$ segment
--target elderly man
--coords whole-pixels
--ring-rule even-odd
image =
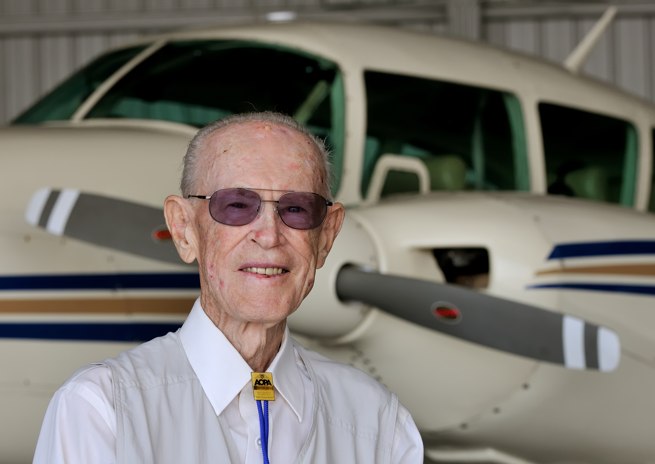
[[[322,266],[343,223],[344,206],[329,200],[329,166],[324,145],[292,119],[272,112],[233,116],[203,128],[191,142],[185,158],[181,196],[169,196],[165,202],[165,217],[177,249],[184,262],[198,261],[201,294],[181,329],[99,364],[82,369],[59,389],[48,408],[36,451],[35,463],[295,463],[418,463],[423,461],[422,442],[411,416],[393,394],[357,369],[330,361],[299,346],[290,336],[285,319],[296,310],[313,286],[316,269]]]

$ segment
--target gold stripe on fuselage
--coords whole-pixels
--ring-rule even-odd
[[[594,274],[617,275],[650,276],[655,276],[655,264],[627,264],[625,265],[607,265],[585,266],[579,266],[565,267],[538,271],[535,275],[570,274]]]

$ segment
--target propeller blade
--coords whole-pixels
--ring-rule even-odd
[[[52,234],[77,239],[100,246],[168,263],[183,264],[176,251],[166,227],[162,209],[132,202],[70,189],[60,190],[45,188],[39,190],[32,196],[26,214],[27,222],[35,226],[42,227]]]
[[[488,347],[517,355],[561,365],[573,369],[584,369],[608,372],[617,368],[620,360],[620,343],[617,334],[608,328],[589,323],[581,319],[529,305],[488,295],[450,284],[445,284],[361,270],[355,267],[344,267],[339,272],[336,283],[337,296],[343,300],[356,300],[376,307],[390,314],[421,326]]]

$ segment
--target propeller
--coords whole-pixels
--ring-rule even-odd
[[[26,219],[28,223],[45,229],[52,234],[76,239],[104,247],[168,263],[183,264],[172,243],[165,222],[162,209],[132,202],[96,194],[82,192],[72,189],[59,189],[43,188],[34,193],[27,208]]]
[[[543,309],[538,307],[488,295],[455,285],[439,283],[363,270],[353,266],[345,266],[338,272],[336,283],[337,296],[344,301],[354,300],[368,304],[409,322],[471,342],[513,354],[560,365],[573,369],[584,369],[608,372],[617,368],[620,360],[620,344],[618,335],[608,328],[589,323],[579,318]]]
[[[488,347],[514,354],[571,368],[608,372],[617,368],[620,361],[620,341],[616,333],[608,328],[587,322],[579,318],[470,290],[459,286],[363,270],[354,266],[344,266],[338,273],[336,281],[336,293],[341,300],[355,300],[375,307],[392,315],[423,327]],[[45,188],[34,193],[27,210],[26,219],[30,224],[44,228],[53,234],[77,239],[100,246],[170,263],[182,264],[167,233],[161,208],[153,207],[115,198],[68,189],[61,190]]]

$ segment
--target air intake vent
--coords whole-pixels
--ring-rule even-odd
[[[486,248],[466,247],[468,248],[436,248],[432,250],[434,256],[447,282],[456,284],[476,289],[487,288],[489,281],[489,254]]]

